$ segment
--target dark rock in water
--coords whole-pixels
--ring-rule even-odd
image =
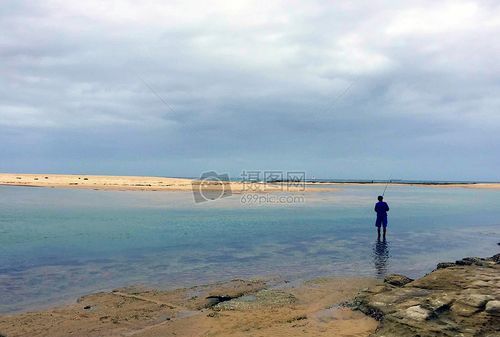
[[[457,261],[454,263],[457,265],[469,265],[486,266],[490,260],[492,258],[486,259],[485,259],[477,257],[467,257]]]
[[[482,265],[482,264],[485,259],[477,257],[467,257],[461,260],[464,261],[469,261],[473,263],[474,264],[478,265]]]
[[[216,305],[222,302],[228,301],[232,299],[234,297],[228,296],[210,296],[206,298],[207,300],[207,307],[211,307]]]
[[[442,269],[452,267],[457,265],[453,262],[442,262],[437,264],[437,269]]]
[[[457,260],[455,263],[455,264],[460,266],[471,265],[473,264],[473,261],[462,259],[464,260]]]
[[[499,255],[488,259],[472,258],[462,259],[460,264],[443,264],[434,271],[421,278],[399,287],[395,287],[388,283],[361,292],[353,302],[351,306],[381,321],[380,327],[372,337],[413,337],[418,336],[433,337],[452,337],[456,336],[471,337],[487,337],[500,336],[500,267],[498,263]]]
[[[488,259],[489,260],[494,262],[498,264],[500,263],[500,254],[497,254]]]
[[[384,280],[384,284],[385,283],[399,287],[401,287],[413,281],[414,280],[403,275],[397,274],[390,274],[392,275],[388,275]]]

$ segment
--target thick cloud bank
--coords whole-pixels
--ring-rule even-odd
[[[194,176],[210,168],[238,175],[244,169],[304,170],[315,177],[384,179],[390,176],[411,179],[469,179],[500,180],[500,22],[500,7],[496,1],[274,1],[53,1],[3,0],[0,12],[0,146],[0,171],[131,174]]]

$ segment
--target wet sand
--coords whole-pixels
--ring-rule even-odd
[[[366,278],[322,278],[297,284],[292,284],[285,281],[235,280],[227,282],[169,291],[162,291],[137,287],[125,288],[84,296],[71,305],[42,311],[0,316],[0,333],[7,337],[43,337],[83,336],[90,337],[136,336],[140,337],[197,336],[368,336],[375,331],[378,325],[377,321],[357,311],[353,311],[340,305],[345,301],[352,299],[362,289],[376,285],[377,281]]]

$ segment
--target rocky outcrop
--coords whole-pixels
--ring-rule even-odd
[[[385,283],[395,286],[400,287],[413,281],[414,280],[410,278],[403,275],[397,274],[390,274],[392,275],[388,275],[384,280],[384,284]]]
[[[406,279],[399,277],[389,277],[383,285],[379,285],[360,293],[352,303],[353,307],[381,321],[379,329],[371,336],[384,337],[413,337],[417,336],[428,337],[443,337],[468,336],[487,337],[500,336],[500,253],[488,259],[476,258],[467,258],[454,262],[440,263],[435,271],[419,279],[400,286],[398,282]]]

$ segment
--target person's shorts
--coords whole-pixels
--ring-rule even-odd
[[[377,217],[376,221],[375,226],[379,228],[382,226],[385,228],[386,228],[388,223],[387,218],[388,217]]]

